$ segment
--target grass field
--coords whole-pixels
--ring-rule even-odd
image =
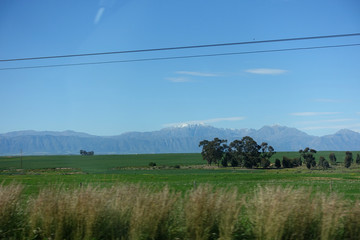
[[[338,163],[327,170],[317,169],[308,170],[305,166],[289,169],[248,169],[227,167],[207,166],[199,154],[159,154],[84,156],[34,156],[14,157],[0,157],[0,239],[200,239],[357,239],[360,233],[360,166],[354,163],[349,169],[343,166],[344,152],[335,152]],[[295,152],[282,152],[273,156],[271,161],[284,156],[291,158],[300,156]],[[323,156],[327,158],[330,152],[318,152],[316,158]],[[150,167],[149,162],[156,162],[156,167]],[[354,160],[358,152],[353,152]]]
[[[348,170],[340,165],[345,156],[345,152],[335,152],[339,165],[335,166],[328,170],[309,170],[304,167],[289,169],[253,169],[208,167],[202,159],[200,154],[159,154],[125,155],[73,156],[23,156],[22,161],[23,169],[20,169],[20,157],[0,157],[0,182],[7,184],[13,182],[24,184],[26,194],[36,193],[45,186],[54,185],[64,185],[75,189],[81,185],[93,184],[110,187],[115,184],[122,183],[134,183],[159,188],[168,186],[172,189],[184,192],[197,185],[205,183],[218,187],[235,187],[242,193],[249,193],[258,186],[286,186],[311,188],[313,192],[321,192],[326,193],[335,192],[351,200],[360,199],[360,168],[354,163]],[[280,152],[272,157],[272,163],[277,158],[281,159],[284,155],[292,158],[300,155],[295,152]],[[318,152],[316,157],[323,156],[327,158],[330,152]],[[148,166],[150,162],[154,162],[158,165],[153,168]],[[353,152],[353,157],[359,152]],[[181,168],[174,168],[177,164]]]

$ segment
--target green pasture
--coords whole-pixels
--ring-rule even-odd
[[[241,193],[249,193],[258,186],[288,186],[296,188],[304,187],[310,188],[315,192],[320,191],[326,193],[335,192],[350,199],[360,199],[360,167],[354,163],[349,169],[343,168],[342,163],[346,152],[335,152],[339,164],[328,170],[309,170],[304,167],[289,169],[267,169],[219,168],[214,166],[208,167],[199,154],[159,154],[125,155],[73,156],[24,156],[22,160],[23,169],[20,169],[20,157],[0,157],[0,182],[7,184],[13,182],[24,184],[26,194],[36,193],[40,188],[62,185],[67,188],[75,188],[89,184],[109,187],[116,184],[133,183],[148,186],[152,188],[160,188],[166,185],[177,191],[185,191],[201,184],[209,184],[219,187],[236,187]],[[273,156],[272,163],[277,157],[281,160],[283,155],[291,158],[300,156],[295,152],[281,152]],[[328,159],[329,152],[318,152],[317,157],[323,156]],[[149,162],[155,162],[157,167],[149,167]],[[354,161],[358,152],[353,152]]]
[[[122,155],[97,155],[91,156],[69,155],[31,156],[23,156],[21,161],[21,156],[0,156],[0,169],[21,169],[34,169],[63,168],[75,168],[88,173],[113,173],[112,169],[117,169],[129,167],[147,167],[150,162],[155,162],[159,166],[173,166],[177,165],[184,166],[201,165],[206,164],[199,153],[190,153],[182,154],[144,154]],[[279,152],[271,157],[271,162],[275,162],[277,158],[281,160],[284,155],[290,158],[300,157],[299,152]],[[322,151],[315,154],[317,161],[320,156],[322,156],[329,160],[330,151]],[[345,156],[345,152],[334,152],[339,163],[343,163]],[[355,159],[358,152],[353,152],[353,158]]]
[[[69,155],[43,156],[22,156],[22,168],[25,169],[64,168],[75,168],[87,173],[108,173],[113,171],[111,170],[115,168],[134,167],[147,167],[150,162],[154,162],[159,166],[191,165],[203,164],[201,154],[145,154],[123,155],[97,155],[91,156]],[[21,156],[12,157],[0,157],[0,169],[19,169],[21,165]]]

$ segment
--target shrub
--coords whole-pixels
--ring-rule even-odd
[[[283,156],[283,167],[286,168],[290,168],[297,167],[302,165],[302,162],[300,158],[294,158],[292,159],[285,156]]]
[[[236,167],[239,166],[239,160],[238,162],[237,158],[234,157],[232,158],[230,163],[232,167]]]
[[[292,166],[291,165],[290,158],[289,158],[285,156],[283,156],[282,164],[283,168],[291,168]]]
[[[322,156],[320,156],[318,166],[321,168],[326,169],[330,168],[330,165],[328,161]]]
[[[320,156],[318,166],[323,167],[323,163],[325,160],[326,159],[322,156]]]
[[[336,157],[334,153],[330,153],[329,158],[332,165],[336,165],[337,164],[336,161]]]
[[[353,161],[352,154],[352,152],[347,151],[346,154],[344,162],[345,167],[348,168],[350,167]]]
[[[156,165],[156,163],[154,162],[150,162],[149,165],[151,167],[155,167]]]
[[[307,168],[309,169],[316,166],[316,163],[314,155],[317,151],[313,149],[311,149],[307,147],[303,150],[299,150],[299,152],[303,158]]]
[[[265,158],[262,158],[261,161],[261,167],[266,168],[268,168],[269,167],[271,163],[269,159]]]
[[[328,161],[326,160],[324,160],[322,168],[323,167],[325,169],[331,168],[330,167],[330,165]]]
[[[276,168],[280,168],[281,167],[281,163],[279,159],[276,159],[275,162],[275,166]]]

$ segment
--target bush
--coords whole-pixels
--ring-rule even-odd
[[[318,166],[324,169],[326,169],[330,168],[330,165],[328,161],[322,156],[320,156]]]
[[[156,163],[154,162],[150,162],[149,165],[151,167],[155,167],[156,165]]]
[[[316,163],[314,155],[315,153],[316,155],[317,151],[313,149],[311,149],[307,147],[303,150],[299,150],[299,152],[303,158],[307,168],[309,169],[316,166]]]
[[[320,156],[318,165],[321,167],[323,166],[323,161],[324,163],[325,159],[323,156]]]
[[[334,153],[330,153],[329,158],[332,165],[336,165],[337,164],[336,161],[336,157]]]
[[[291,168],[292,167],[290,162],[290,158],[283,156],[282,164],[283,168]]]
[[[330,165],[328,161],[326,159],[323,163],[323,168],[326,169],[330,168]]]
[[[292,159],[285,156],[283,156],[283,161],[282,163],[284,168],[290,168],[297,167],[302,165],[302,162],[300,158],[294,158]]]
[[[349,168],[351,165],[353,161],[352,154],[352,152],[347,151],[346,154],[344,162],[346,168]]]
[[[276,168],[280,168],[281,167],[281,163],[279,159],[276,159],[275,162],[275,166]]]
[[[232,167],[236,167],[239,166],[239,161],[234,157],[232,158],[230,163]]]
[[[261,167],[266,168],[268,168],[269,167],[271,163],[269,159],[263,158],[262,157],[261,161],[260,165],[261,163]]]

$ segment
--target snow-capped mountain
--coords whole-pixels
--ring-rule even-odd
[[[306,147],[310,147],[319,150],[331,150],[335,151],[360,150],[360,133],[354,132],[350,130],[341,130],[334,134],[321,137],[313,136],[307,134],[295,128],[291,128],[283,126],[265,126],[258,130],[252,129],[223,129],[201,124],[183,124],[178,126],[168,127],[158,131],[146,132],[130,132],[115,136],[105,137],[96,136],[72,131],[56,132],[42,131],[44,132],[30,131],[22,131],[0,134],[0,155],[12,155],[19,154],[20,150],[25,154],[31,155],[42,154],[79,154],[80,148],[89,151],[93,151],[97,154],[122,154],[145,153],[181,153],[200,152],[201,150],[198,146],[199,142],[205,139],[210,140],[216,137],[226,139],[230,142],[236,139],[240,139],[245,136],[251,136],[259,143],[266,142],[273,146],[276,151],[297,151]]]

